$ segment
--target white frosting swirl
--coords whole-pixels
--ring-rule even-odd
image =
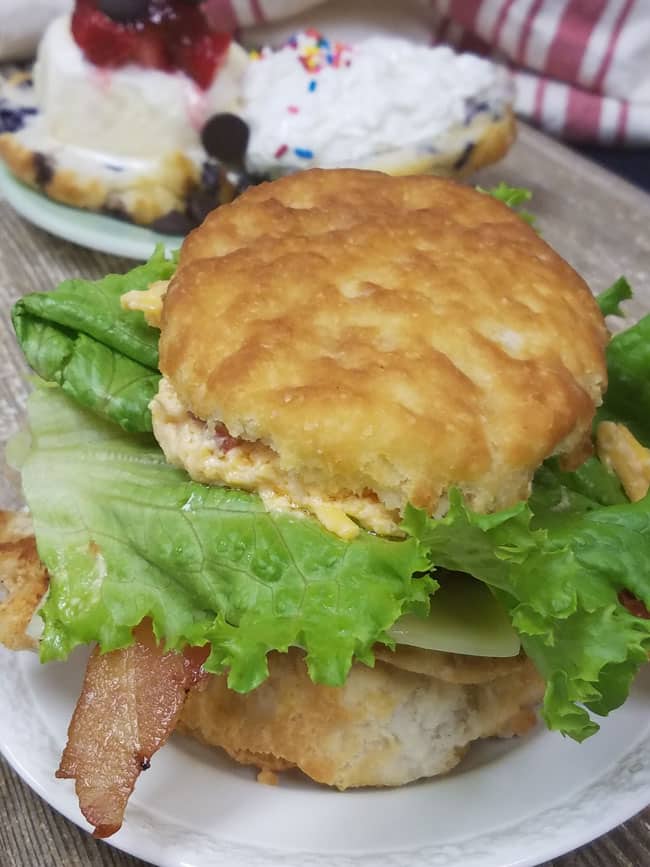
[[[300,34],[294,41],[278,51],[264,50],[259,58],[248,65],[243,84],[243,114],[252,129],[247,161],[251,171],[274,173],[316,165],[323,167],[370,166],[378,155],[403,149],[434,153],[437,140],[453,126],[466,123],[471,110],[478,105],[496,116],[502,114],[510,97],[506,72],[488,61],[470,54],[457,54],[446,46],[435,47],[417,46],[405,40],[387,37],[371,37],[344,50],[338,66],[325,64],[316,72],[305,68],[310,57],[317,57],[318,39],[314,35]]]

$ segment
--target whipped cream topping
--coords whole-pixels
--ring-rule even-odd
[[[396,151],[435,152],[440,139],[452,126],[467,124],[478,110],[499,117],[509,101],[510,90],[506,72],[485,59],[469,54],[457,54],[446,46],[432,48],[391,37],[371,37],[350,47],[332,43],[307,30],[276,52],[266,48],[250,63],[243,80],[243,115],[252,130],[246,163],[251,171],[276,173],[314,166],[327,167],[372,166],[380,155]]]
[[[69,16],[62,16],[51,23],[40,43],[34,73],[36,101],[42,114],[45,134],[61,144],[95,152],[107,159],[124,158],[156,159],[172,151],[190,152],[200,148],[200,131],[207,118],[217,112],[238,110],[242,76],[248,64],[247,54],[239,45],[231,44],[226,59],[210,88],[204,91],[188,76],[181,72],[170,73],[131,65],[115,69],[99,68],[88,62],[72,36]]]
[[[293,37],[284,48],[249,54],[233,43],[211,87],[204,91],[182,72],[172,73],[131,65],[113,69],[100,68],[87,61],[71,33],[69,15],[53,21],[41,41],[34,71],[34,86],[19,78],[0,81],[3,122],[0,132],[12,132],[13,160],[20,167],[31,151],[36,183],[55,198],[75,206],[106,210],[165,231],[183,235],[220,201],[226,201],[257,178],[277,176],[313,166],[374,168],[396,174],[461,169],[490,125],[504,116],[512,99],[507,72],[474,55],[458,55],[446,47],[431,48],[383,35],[351,45],[330,42],[312,29]],[[232,113],[244,118],[250,129],[245,172],[215,165],[201,145],[201,128],[213,114]],[[176,215],[173,228],[166,218]]]

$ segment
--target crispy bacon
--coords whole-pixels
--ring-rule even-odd
[[[233,448],[241,445],[242,441],[236,437],[232,437],[224,424],[220,422],[216,422],[214,431],[215,436],[219,442],[219,446],[222,452],[227,452]]]
[[[187,693],[203,676],[202,666],[209,648],[189,648],[183,653],[165,652],[155,641],[149,621],[144,621],[134,630],[135,644],[125,649],[102,654],[95,649],[88,662],[83,687],[68,730],[68,739],[56,777],[75,780],[75,788],[83,815],[94,827],[94,837],[106,837],[116,832],[121,826],[126,805],[140,772],[148,768],[152,755],[165,743],[177,724]]]

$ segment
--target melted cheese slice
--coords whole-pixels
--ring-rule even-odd
[[[162,315],[163,301],[170,281],[155,281],[145,290],[132,290],[121,296],[120,301],[122,308],[126,310],[138,310],[144,313],[146,322],[151,326],[160,329]]]
[[[634,502],[644,498],[650,487],[650,450],[641,445],[625,425],[612,422],[601,422],[598,426],[596,435],[598,455],[607,468],[614,472],[620,480],[629,499]]]

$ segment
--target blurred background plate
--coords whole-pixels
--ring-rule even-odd
[[[147,260],[157,244],[163,244],[167,250],[177,250],[183,240],[180,236],[163,235],[143,227],[105,215],[99,214],[58,203],[20,182],[0,162],[0,193],[20,215],[30,222],[56,236],[95,250],[137,260]]]

